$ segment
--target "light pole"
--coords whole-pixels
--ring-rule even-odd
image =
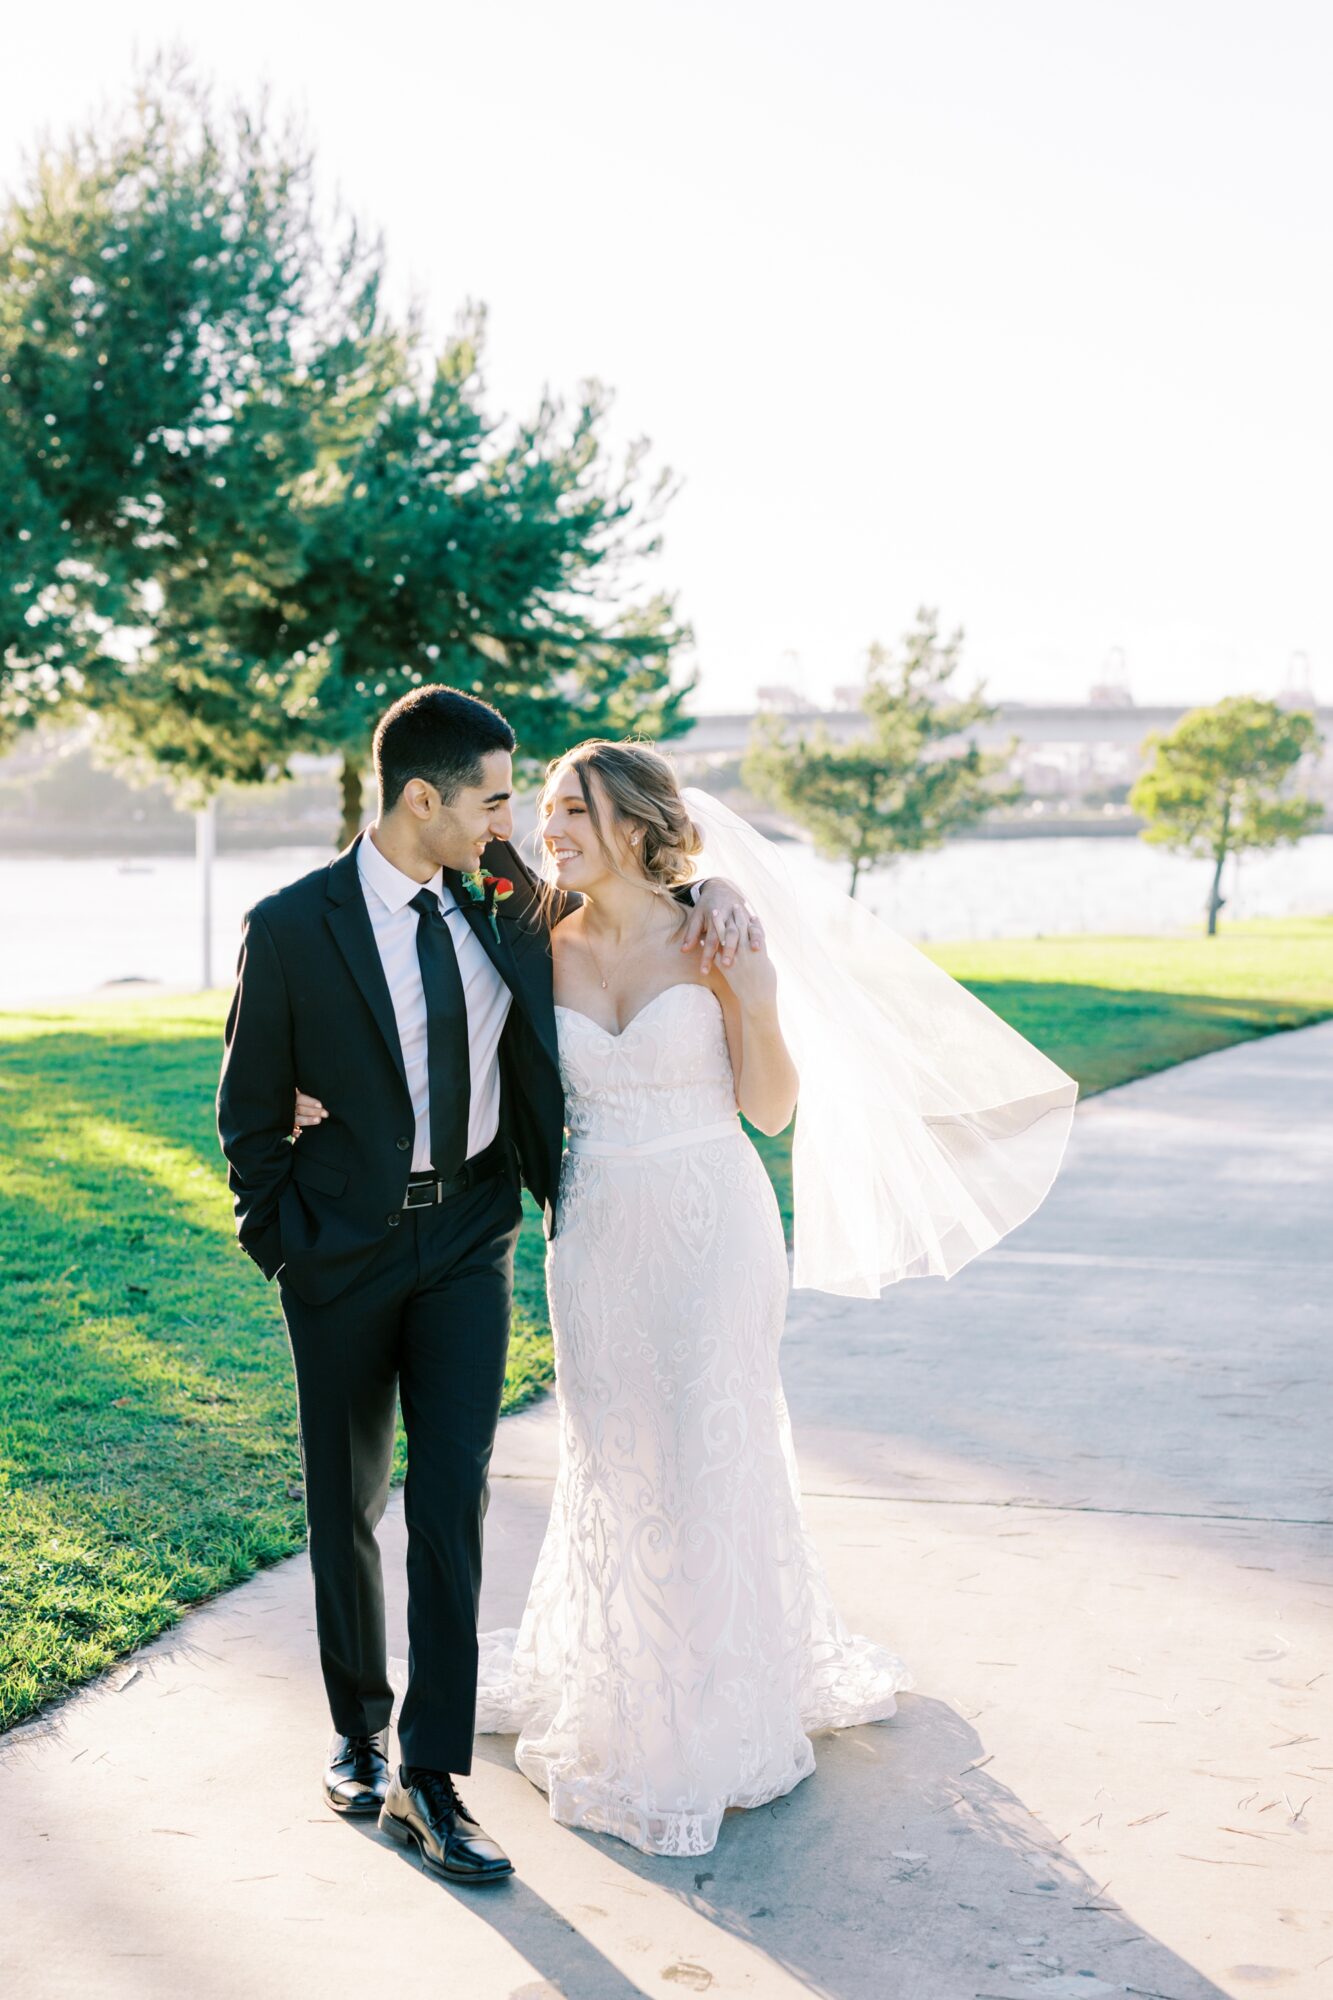
[[[213,869],[216,851],[217,799],[215,794],[195,815],[195,845],[201,931],[200,936],[200,984],[204,991],[212,987]]]

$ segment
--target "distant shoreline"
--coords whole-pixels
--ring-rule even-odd
[[[157,821],[140,832],[122,826],[107,830],[40,828],[0,827],[0,859],[69,859],[83,854],[105,860],[176,859],[194,854],[194,820],[183,815],[179,831]],[[1036,820],[982,824],[954,837],[948,842],[1069,838],[1133,839],[1143,824],[1136,818],[1052,814]],[[219,830],[218,855],[326,847],[331,856],[335,851],[334,828],[307,827],[288,829],[233,824],[224,818]],[[771,838],[785,838],[780,830],[767,824],[761,829]],[[1333,823],[1320,830],[1333,832]]]

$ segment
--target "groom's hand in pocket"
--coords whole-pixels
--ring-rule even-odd
[[[293,1138],[299,1137],[301,1129],[321,1124],[328,1116],[327,1110],[320,1100],[309,1094],[302,1092],[298,1086],[295,1094],[294,1107]]]

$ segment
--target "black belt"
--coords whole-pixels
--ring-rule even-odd
[[[485,1148],[466,1162],[456,1175],[442,1179],[428,1171],[410,1174],[402,1209],[411,1210],[435,1206],[445,1200],[467,1192],[482,1182],[499,1176],[507,1170],[509,1153],[508,1142],[501,1133]]]

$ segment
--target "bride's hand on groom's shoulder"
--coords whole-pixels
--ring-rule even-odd
[[[327,1109],[320,1100],[302,1091],[298,1088],[295,1093],[293,1135],[297,1137],[302,1129],[320,1124],[328,1117]]]
[[[700,972],[707,976],[716,961],[719,971],[730,972],[739,957],[764,952],[763,926],[736,886],[724,878],[717,877],[704,882],[682,938],[681,950],[688,951],[700,947]]]

